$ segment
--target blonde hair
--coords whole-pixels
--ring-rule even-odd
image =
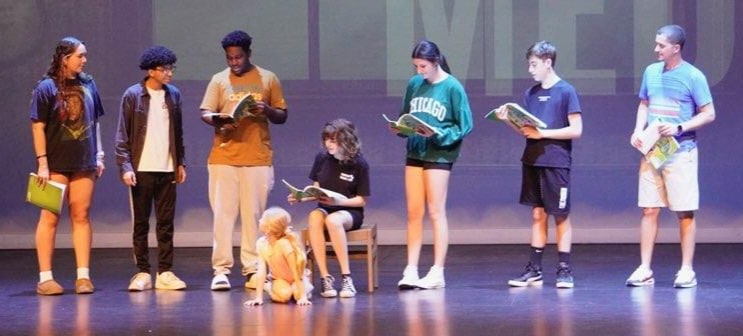
[[[298,274],[303,275],[303,271],[306,265],[306,256],[302,247],[299,243],[296,235],[291,229],[291,215],[284,209],[280,207],[271,207],[266,209],[259,220],[259,229],[267,234],[267,236],[274,236],[277,240],[284,238],[288,240],[293,248],[297,266],[298,268]]]

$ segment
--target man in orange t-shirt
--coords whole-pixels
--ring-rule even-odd
[[[260,216],[265,209],[268,195],[274,184],[273,155],[270,140],[269,122],[275,124],[283,124],[288,116],[287,107],[278,77],[274,73],[250,63],[252,37],[242,31],[235,31],[226,35],[222,41],[228,68],[215,74],[209,83],[200,107],[203,121],[214,127],[214,138],[208,161],[209,183],[209,200],[214,214],[213,227],[214,240],[212,259],[214,275],[211,285],[211,290],[229,290],[231,286],[228,277],[234,264],[232,238],[234,227],[239,215],[242,227],[240,257],[242,265],[242,275],[246,277],[245,287],[255,288],[255,283],[250,281],[257,270],[258,255],[256,251],[257,223]],[[230,114],[238,102],[248,94],[254,100],[247,115],[237,120],[212,115],[216,113]]]

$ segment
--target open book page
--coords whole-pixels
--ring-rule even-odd
[[[642,144],[640,148],[636,147],[643,155],[647,155],[650,150],[654,147],[656,143],[661,137],[660,130],[659,132],[658,124],[653,123],[649,125],[641,132],[637,135]]]
[[[515,103],[507,103],[505,105],[508,111],[507,116],[508,121],[517,128],[520,128],[524,126],[531,126],[539,128],[545,128],[548,126],[543,121],[538,118],[527,111],[519,105]],[[498,121],[500,120],[497,116],[497,109],[493,109],[485,115],[485,118]]]
[[[327,189],[312,185],[305,186],[304,188],[298,188],[292,185],[288,182],[282,178],[282,181],[287,187],[292,195],[299,201],[310,201],[315,200],[319,197],[325,197],[332,198],[336,200],[347,200],[348,198],[342,194]]]
[[[46,185],[40,186],[37,181],[38,176],[34,173],[30,173],[29,176],[27,191],[26,196],[26,201],[39,207],[48,210],[57,214],[61,213],[64,201],[66,189],[67,185],[50,180],[46,181]]]
[[[441,135],[441,130],[427,123],[413,115],[408,113],[401,115],[397,120],[393,120],[389,118],[384,114],[382,114],[383,118],[394,128],[404,135],[409,136],[417,133],[416,130],[419,126],[429,131]]]
[[[256,103],[255,99],[251,94],[246,95],[235,104],[232,110],[228,113],[206,113],[205,116],[212,118],[212,121],[218,124],[222,124],[233,123],[237,122],[243,118],[247,117],[256,116],[250,112],[251,108],[255,107]]]
[[[661,167],[678,149],[679,145],[676,139],[672,136],[663,136],[665,137],[660,137],[650,151],[646,155],[647,160],[657,169]]]

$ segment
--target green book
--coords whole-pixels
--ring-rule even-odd
[[[402,134],[406,136],[410,136],[416,134],[419,127],[424,128],[433,133],[441,135],[443,131],[427,123],[413,115],[409,113],[402,114],[397,120],[390,119],[384,114],[382,114],[383,118],[389,123],[389,125],[396,129]]]
[[[26,197],[26,201],[39,207],[50,211],[60,215],[61,212],[65,196],[67,185],[50,180],[49,179],[45,185],[40,185],[37,181],[38,176],[34,173],[30,173],[29,177]]]
[[[530,113],[518,104],[514,103],[507,103],[505,105],[507,109],[507,120],[517,128],[520,128],[526,126],[532,126],[538,128],[545,128],[548,126],[543,121]],[[485,115],[485,118],[496,121],[500,120],[497,116],[497,109],[493,109]]]

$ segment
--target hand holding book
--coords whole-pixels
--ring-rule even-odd
[[[677,150],[679,147],[677,140],[672,136],[663,136],[661,130],[661,123],[657,122],[648,125],[643,131],[633,134],[631,141],[631,145],[641,152],[652,165],[657,169],[661,167]]]
[[[411,136],[417,134],[425,137],[429,137],[435,134],[441,134],[441,130],[427,123],[413,115],[408,113],[403,114],[396,120],[389,119],[385,114],[382,114],[383,118],[388,122],[389,126],[400,134],[407,136]]]
[[[544,122],[524,109],[524,108],[515,103],[507,103],[497,108],[490,111],[485,115],[485,119],[505,121],[508,122],[517,129],[526,126],[531,126],[537,128],[545,128],[548,126]]]
[[[63,206],[67,185],[50,180],[45,181],[36,174],[31,172],[29,176],[26,197],[26,201],[39,207],[50,211],[56,214],[60,214]]]
[[[336,204],[338,201],[347,200],[348,198],[342,194],[323,188],[313,185],[309,185],[301,189],[294,186],[285,180],[281,179],[288,189],[290,194],[288,195],[287,200],[292,203],[316,200],[328,204]]]

